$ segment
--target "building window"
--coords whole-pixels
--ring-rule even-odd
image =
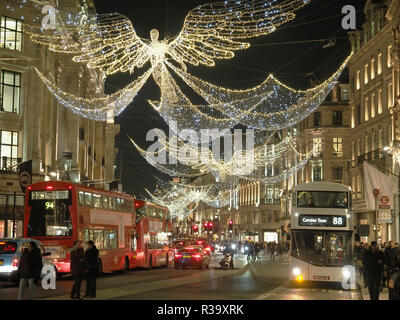
[[[314,127],[320,127],[321,125],[321,112],[314,112]]]
[[[351,179],[352,196],[353,200],[356,196],[356,177],[354,176],[352,176]]]
[[[333,156],[341,157],[343,156],[342,139],[343,138],[333,138]]]
[[[364,116],[365,121],[368,121],[369,119],[369,100],[367,96],[364,100],[364,114],[365,118]]]
[[[11,112],[19,113],[20,105],[21,76],[20,73],[2,70],[1,74],[0,93],[0,111]]]
[[[357,176],[357,194],[356,198],[359,199],[362,197],[362,178],[359,174],[359,176]]]
[[[359,105],[356,106],[355,115],[356,121],[356,125],[359,125],[361,122],[361,106]]]
[[[387,67],[390,68],[392,64],[392,45],[389,45],[387,48]]]
[[[371,20],[371,36],[372,38],[375,34],[375,21],[373,20]]]
[[[361,154],[361,139],[358,139],[357,146],[357,156],[360,156]]]
[[[348,101],[349,99],[349,94],[348,96],[349,91],[348,88],[342,88],[341,95],[341,100],[344,101]]]
[[[365,152],[366,154],[369,153],[370,149],[369,151],[369,137],[368,132],[365,136]]]
[[[360,70],[357,71],[356,80],[356,89],[359,90],[360,88]]]
[[[322,165],[313,165],[312,168],[312,181],[315,182],[322,181]]]
[[[392,107],[393,105],[393,87],[392,83],[389,83],[388,86],[388,108]]]
[[[333,111],[333,126],[341,126],[342,124],[342,112],[340,111]]]
[[[367,84],[368,82],[368,64],[365,64],[364,67],[364,84]]]
[[[382,89],[379,89],[378,94],[378,114],[381,114],[383,110],[382,109]]]
[[[370,74],[372,80],[373,79],[375,78],[375,58],[372,58],[371,61],[371,68],[370,72],[371,70]]]
[[[343,167],[341,166],[333,166],[333,182],[335,182],[342,183],[343,179]]]
[[[0,130],[0,167],[3,168],[9,167],[12,164],[16,164],[16,160],[18,157],[18,132],[16,132]]]
[[[315,157],[319,157],[321,155],[322,149],[322,139],[320,138],[314,138],[313,141],[313,156]]]
[[[354,168],[355,164],[355,141],[352,141],[352,165]]]
[[[382,72],[382,53],[380,52],[378,52],[378,60],[377,73],[379,76]]]
[[[22,21],[17,20],[9,17],[1,16],[0,35],[0,48],[6,48],[12,50],[22,51]]]
[[[372,94],[371,99],[371,118],[374,118],[376,114],[375,105],[375,94]]]

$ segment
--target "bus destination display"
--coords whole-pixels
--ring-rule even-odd
[[[322,215],[299,215],[299,226],[313,226],[334,227],[346,227],[346,216],[323,215]]]

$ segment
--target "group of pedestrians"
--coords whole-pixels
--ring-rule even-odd
[[[81,299],[80,294],[82,280],[86,279],[86,292],[85,297],[96,298],[96,279],[99,269],[99,265],[98,261],[99,253],[93,241],[88,241],[86,251],[83,250],[82,241],[76,240],[74,245],[70,250],[71,261],[70,265],[71,271],[74,281],[70,297],[73,299]],[[29,299],[34,299],[35,293],[35,285],[39,282],[43,265],[41,253],[35,242],[31,241],[23,252],[18,267],[17,275],[19,282],[18,301],[23,299],[25,290],[29,287]]]
[[[274,241],[270,242],[267,242],[265,246],[266,254],[270,255],[272,261],[275,261],[275,257],[276,255],[278,256],[278,260],[281,261],[282,260],[282,256],[287,254],[289,251],[290,246],[289,242],[279,242],[277,243]]]
[[[389,241],[388,245],[385,244],[379,247],[376,241],[372,241],[370,245],[366,243],[361,243],[356,245],[355,252],[357,256],[357,266],[364,281],[364,286],[368,287],[371,300],[379,300],[379,294],[386,285],[389,289],[389,299],[399,299],[392,288],[389,285],[390,277],[400,269],[400,252],[399,245],[394,243],[393,241]]]

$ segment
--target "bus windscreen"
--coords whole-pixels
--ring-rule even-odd
[[[301,207],[306,208],[310,207],[321,208],[333,208],[348,209],[348,192],[343,192],[321,191],[297,191],[297,207]]]
[[[50,192],[46,191],[31,191],[30,203],[31,209],[28,225],[28,236],[34,236],[38,237],[45,236],[72,236],[72,222],[69,207],[71,201],[69,191],[54,191]]]

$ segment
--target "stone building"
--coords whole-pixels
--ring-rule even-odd
[[[350,176],[354,202],[354,208],[357,215],[357,233],[361,241],[377,240],[381,242],[398,239],[399,190],[398,183],[399,168],[393,159],[385,150],[400,139],[399,132],[398,113],[396,105],[396,98],[400,93],[399,65],[397,61],[399,41],[399,1],[374,1],[368,0],[364,9],[366,20],[361,29],[350,33],[351,46],[354,54],[348,65],[351,85],[350,103],[351,107],[351,151],[352,149]],[[363,162],[371,164],[377,169],[387,174],[389,179],[393,181],[393,194],[388,195],[392,210],[390,219],[381,219],[379,211],[375,219],[375,208],[368,206],[367,198],[371,196],[371,190],[365,190],[365,175],[368,173],[363,170]],[[376,228],[378,239],[374,236]]]
[[[4,236],[12,236],[12,220],[15,220],[14,236],[22,236],[23,196],[18,180],[17,163],[32,160],[32,182],[44,180],[69,179],[75,182],[82,183],[89,181],[99,187],[105,187],[100,182],[114,180],[114,160],[117,151],[115,147],[115,137],[119,132],[119,126],[112,123],[98,122],[81,117],[61,106],[35,73],[34,66],[66,92],[83,97],[98,96],[104,92],[103,74],[99,71],[89,70],[83,65],[72,62],[70,55],[53,53],[45,47],[33,43],[24,32],[23,17],[29,15],[29,6],[16,10],[8,5],[8,1],[0,2],[0,17],[1,21],[0,32],[0,238]],[[92,0],[65,0],[60,3],[60,9],[75,12],[87,11],[93,13],[95,8]],[[15,216],[13,212],[14,192],[17,194]]]

